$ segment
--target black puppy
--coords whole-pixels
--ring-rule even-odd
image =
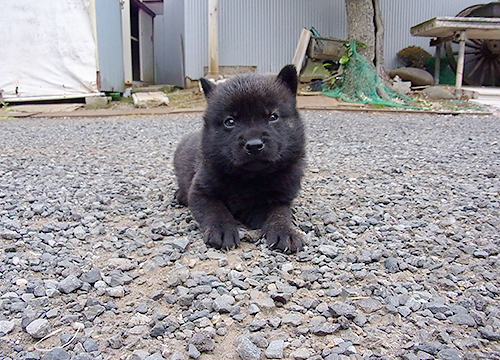
[[[300,181],[303,174],[305,136],[304,127],[296,108],[297,74],[293,64],[283,68],[277,77],[253,74],[236,77],[217,86],[203,78],[201,82],[208,104],[204,117],[204,126],[201,131],[190,134],[180,142],[175,153],[174,165],[179,187],[176,196],[180,204],[188,205],[204,233],[204,242],[216,248],[228,249],[239,245],[238,224],[242,224],[252,229],[261,228],[268,244],[285,252],[297,252],[303,247],[302,239],[292,227],[292,216],[290,207],[300,188]]]

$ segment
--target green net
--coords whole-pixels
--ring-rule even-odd
[[[356,51],[356,41],[351,39],[349,46],[351,53],[349,57],[349,61],[344,66],[344,70],[341,76],[340,84],[336,87],[331,89],[324,89],[322,92],[327,96],[339,98],[347,102],[356,103],[366,103],[404,108],[418,108],[414,106],[415,101],[411,98],[387,87],[378,75],[374,65],[363,56]]]
[[[441,64],[439,78],[439,85],[455,85],[456,77],[455,73],[450,67],[451,60],[448,56],[440,59]],[[434,74],[435,66],[435,57],[431,57],[425,62],[424,67],[429,73]]]

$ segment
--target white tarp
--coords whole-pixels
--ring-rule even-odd
[[[3,91],[3,97],[5,101],[65,98],[76,97],[98,92],[96,80],[97,63],[96,58],[96,46],[89,14],[91,2],[86,0],[1,0],[2,15],[0,22],[0,87]]]

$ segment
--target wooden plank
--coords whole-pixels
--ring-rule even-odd
[[[456,77],[456,89],[460,89],[462,86],[463,75],[464,67],[465,47],[465,43],[466,39],[465,31],[460,31],[459,42],[459,51],[457,64]]]
[[[437,17],[414,26],[410,29],[412,36],[443,37],[452,36],[459,31],[465,31],[467,38],[472,39],[476,38],[483,39],[500,39],[500,18],[458,17]]]
[[[434,85],[439,85],[439,80],[440,82],[439,76],[440,78],[441,57],[440,59],[441,53],[441,44],[439,44],[436,46],[435,57],[435,62],[434,81]]]
[[[438,46],[446,42],[447,42],[455,40],[456,37],[454,36],[450,36],[446,37],[440,37],[435,39],[431,39],[430,44],[430,46]]]
[[[208,42],[209,62],[209,75],[214,76],[218,76],[219,72],[219,57],[218,34],[218,0],[209,0],[209,28],[208,32],[209,36]]]
[[[295,66],[297,70],[298,75],[299,74],[302,68],[302,67],[309,42],[312,34],[309,30],[305,29],[303,29],[300,36],[294,56],[292,62]]]
[[[150,84],[155,84],[154,71],[154,60],[153,37],[153,18],[146,12],[139,8],[138,16],[139,14],[139,47],[140,69],[140,81]]]

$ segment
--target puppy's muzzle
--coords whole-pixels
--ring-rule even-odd
[[[250,155],[256,155],[258,154],[264,149],[265,145],[263,141],[258,138],[254,138],[247,141],[244,146],[246,153]]]

